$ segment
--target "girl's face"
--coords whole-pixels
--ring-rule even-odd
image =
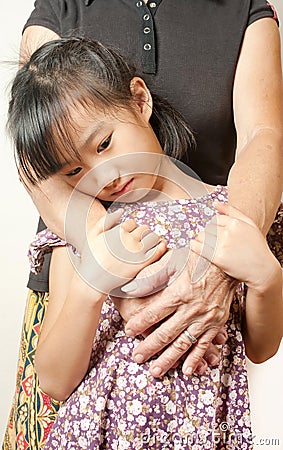
[[[163,152],[154,132],[149,124],[152,108],[150,95],[145,85],[141,79],[132,79],[131,88],[136,82],[134,103],[135,114],[129,109],[121,109],[117,112],[107,114],[100,112],[91,114],[85,111],[75,112],[72,117],[75,123],[73,139],[77,144],[80,160],[69,160],[62,168],[59,173],[70,185],[81,191],[105,201],[136,201],[144,196],[152,189],[161,190],[161,182],[157,176]]]

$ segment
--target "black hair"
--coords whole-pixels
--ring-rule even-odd
[[[130,108],[133,100],[130,89],[130,83],[133,77],[139,76],[136,70],[122,55],[98,42],[79,37],[70,37],[51,41],[42,46],[32,54],[28,62],[21,67],[16,76],[12,85],[7,126],[15,146],[16,158],[22,177],[27,179],[31,184],[36,184],[60,170],[67,154],[79,158],[79,154],[70,132],[75,126],[72,116],[73,107],[82,106],[84,110],[93,111],[93,106],[97,110],[116,110],[120,108]],[[150,123],[165,153],[179,160],[194,142],[193,135],[181,115],[166,101],[152,93],[153,107]]]

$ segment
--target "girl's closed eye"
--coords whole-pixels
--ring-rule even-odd
[[[82,168],[80,167],[78,167],[74,169],[70,172],[66,174],[66,176],[71,177],[76,175],[81,172]]]
[[[111,135],[105,139],[98,147],[97,149],[97,153],[99,154],[109,147],[109,146],[111,142],[112,135]]]

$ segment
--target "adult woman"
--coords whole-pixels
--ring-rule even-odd
[[[279,37],[272,9],[262,0],[219,3],[205,0],[196,2],[175,2],[167,0],[151,2],[147,5],[141,1],[106,1],[96,0],[85,5],[80,0],[75,2],[37,2],[35,11],[29,21],[23,39],[23,51],[30,51],[45,40],[71,32],[80,30],[90,37],[115,45],[137,61],[141,60],[144,67],[145,78],[149,86],[155,83],[157,92],[165,95],[180,111],[192,126],[197,139],[197,152],[189,155],[190,164],[206,183],[225,183],[236,152],[239,158],[230,172],[228,182],[230,203],[249,215],[265,233],[272,222],[282,189],[282,157],[281,153],[282,137],[282,90]],[[163,291],[159,299],[129,324],[134,332],[141,332],[140,322],[149,326],[163,318],[159,310],[167,304],[173,317],[144,341],[138,352],[143,360],[173,341],[165,353],[160,356],[151,370],[156,369],[155,375],[163,373],[187,350],[180,347],[178,337],[189,324],[199,322],[199,326],[190,331],[198,338],[198,344],[188,358],[187,366],[195,366],[224,321],[225,312],[229,305],[229,283],[221,281],[213,267],[207,275],[205,282],[209,287],[206,292],[206,298],[212,295],[210,302],[214,310],[213,318],[209,313],[193,315],[184,303],[180,307],[172,304],[170,287]],[[32,197],[49,227],[62,235],[62,220],[53,212],[58,210],[58,200],[62,206],[70,194],[66,187],[61,187],[62,199],[56,199],[52,194],[53,185],[43,184],[40,190],[33,190]],[[42,292],[47,289],[46,280],[42,283],[31,279],[30,287]],[[201,303],[197,299],[197,285],[189,300],[201,312]],[[179,298],[187,299],[188,293],[180,286],[172,285],[171,289],[179,291]],[[42,189],[52,199],[51,203],[42,202]],[[220,318],[218,314],[220,304],[223,311]],[[95,215],[99,215],[100,210],[97,204]],[[187,270],[187,285],[191,279]]]

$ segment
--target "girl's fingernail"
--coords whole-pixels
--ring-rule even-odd
[[[133,281],[129,283],[124,286],[121,287],[121,290],[126,293],[135,291],[137,289],[137,285],[136,281]]]

